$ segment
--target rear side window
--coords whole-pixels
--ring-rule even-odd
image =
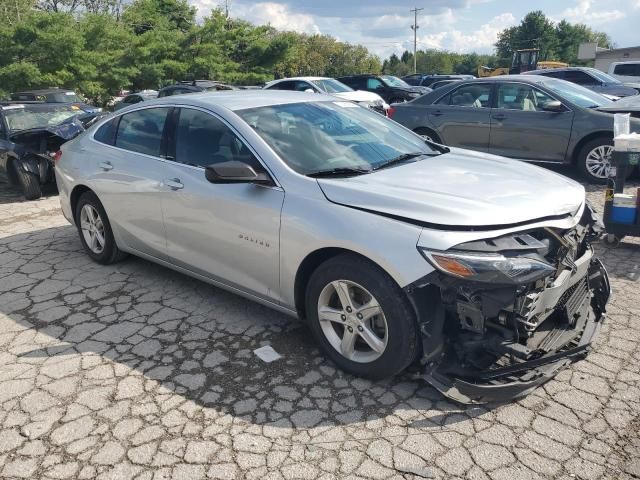
[[[115,145],[120,148],[139,153],[155,156],[161,156],[161,148],[164,125],[169,108],[151,108],[128,113],[122,116],[119,123],[116,138]]]
[[[96,141],[110,145],[114,145],[115,136],[119,119],[119,117],[115,117],[98,128],[94,134],[94,138]]]
[[[242,140],[238,138],[230,128],[215,116],[195,109],[181,108],[175,136],[175,161],[188,165],[202,167],[218,163],[237,160],[247,163],[259,170],[263,170],[255,157]]]
[[[537,73],[539,75],[555,78],[564,79],[565,77],[565,73],[564,71],[560,71],[548,70],[550,71],[545,71]]]
[[[577,70],[569,70],[565,72],[564,79],[573,83],[580,85],[594,85],[599,82],[593,77],[584,72]]]
[[[481,108],[486,108],[490,107],[490,98],[491,86],[484,84],[471,84],[456,89],[439,100],[436,104],[447,105],[462,107]]]
[[[640,63],[630,64],[620,64],[615,66],[613,73],[617,75],[628,76],[640,76]]]

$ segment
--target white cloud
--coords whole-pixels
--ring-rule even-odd
[[[558,16],[562,19],[565,19],[574,23],[585,23],[591,25],[606,24],[624,18],[625,14],[621,11],[617,9],[605,10],[598,10],[594,9],[593,0],[578,0],[575,6],[567,9]],[[640,4],[640,0],[636,0],[636,4]]]
[[[495,17],[489,22],[481,26],[474,31],[465,32],[455,29],[433,33],[419,38],[419,48],[429,48],[444,49],[462,53],[476,51],[491,51],[497,40],[498,33],[504,29],[517,23],[515,16],[511,13],[504,13]]]

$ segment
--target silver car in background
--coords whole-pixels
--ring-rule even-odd
[[[325,354],[343,369],[356,375],[377,379],[397,374],[412,365],[419,369],[423,378],[450,398],[466,403],[519,397],[553,376],[558,369],[583,356],[602,322],[609,293],[607,274],[589,244],[598,233],[597,220],[586,201],[583,187],[569,179],[537,167],[491,155],[445,147],[428,142],[398,124],[361,106],[329,96],[294,92],[248,91],[193,94],[154,100],[119,111],[63,147],[56,171],[63,215],[78,228],[80,239],[89,257],[106,265],[132,253],[244,296],[305,321]]]

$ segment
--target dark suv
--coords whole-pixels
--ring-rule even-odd
[[[412,86],[395,76],[387,75],[362,74],[336,78],[341,82],[356,90],[364,90],[379,94],[388,104],[399,103],[412,100],[422,95],[431,91],[428,87]]]
[[[584,67],[569,67],[565,68],[544,69],[525,72],[524,74],[531,75],[538,75],[565,80],[577,84],[601,94],[608,96],[619,97],[636,96],[640,88],[640,84],[630,85],[624,84],[617,79],[609,75],[594,68]]]
[[[47,89],[41,89],[17,92],[10,95],[11,101],[18,102],[31,102],[54,103],[62,103],[75,105],[85,112],[90,113],[94,113],[102,111],[102,109],[88,104],[72,90],[57,88],[51,88]]]
[[[473,75],[443,74],[410,74],[412,75],[403,76],[402,79],[403,80],[410,85],[417,86],[421,86],[430,87],[433,83],[442,81],[447,80],[469,80],[475,78]]]
[[[233,90],[236,88],[217,81],[207,80],[196,80],[194,81],[183,81],[173,85],[166,86],[159,90],[158,97],[163,97],[183,94],[210,91],[229,90]]]

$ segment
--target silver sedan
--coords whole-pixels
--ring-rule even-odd
[[[475,402],[520,396],[551,377],[560,367],[583,356],[602,320],[609,293],[606,273],[594,256],[590,243],[597,233],[597,220],[585,200],[583,187],[557,174],[530,165],[490,155],[444,147],[428,141],[392,121],[355,104],[328,96],[289,92],[249,91],[194,94],[150,101],[118,111],[63,147],[56,168],[62,211],[75,226],[88,256],[105,265],[134,254],[239,294],[305,321],[326,355],[347,372],[376,379],[395,375],[412,365],[434,386],[459,402]]]

